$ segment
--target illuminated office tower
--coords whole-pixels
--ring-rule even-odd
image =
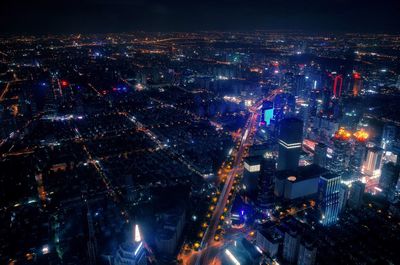
[[[115,256],[114,265],[147,265],[146,251],[144,247],[144,243],[141,237],[138,224],[134,226],[134,237],[132,242],[126,242],[120,245]]]
[[[340,205],[340,183],[341,177],[335,174],[328,174],[320,177],[319,185],[318,189],[319,199],[319,208],[321,215],[320,223],[324,226],[328,226],[333,224],[337,222],[338,218],[339,211]]]
[[[360,74],[356,72],[354,72],[353,75],[353,83],[352,94],[354,97],[358,96],[361,90],[362,86],[362,78]]]
[[[381,169],[383,150],[384,149],[375,146],[367,148],[367,153],[363,164],[362,173],[368,175],[372,177],[377,177],[380,175]]]
[[[313,163],[321,167],[326,168],[327,164],[327,147],[326,145],[322,143],[319,143],[315,145],[314,156]]]
[[[351,148],[351,144],[349,140],[351,134],[347,132],[345,132],[346,135],[339,137],[338,138],[337,134],[337,132],[332,140],[333,144],[333,151],[332,158],[330,161],[329,165],[329,169],[338,174],[342,174],[345,170],[347,170],[350,164]],[[350,136],[346,137],[348,133]],[[342,127],[339,131],[339,133],[342,129]]]
[[[363,201],[363,196],[365,189],[365,184],[360,181],[355,181],[357,182],[353,182],[351,187],[350,190],[348,202],[348,206],[354,209],[357,209],[362,205]]]
[[[334,73],[333,72],[330,76],[332,77],[333,81],[333,85],[332,90],[333,88],[333,96],[336,98],[340,98],[342,93],[343,79],[342,75]]]
[[[333,91],[333,95],[337,98],[340,98],[342,93],[343,79],[344,78],[340,75],[337,75],[334,79]]]
[[[273,118],[274,111],[273,102],[268,101],[263,103],[261,111],[261,122],[268,126],[271,122],[271,118],[272,120]]]
[[[303,122],[296,118],[286,118],[281,121],[279,125],[279,134],[278,138],[279,144],[279,149],[277,169],[280,170],[296,169],[298,167],[301,149],[302,149],[302,144]]]
[[[383,128],[382,136],[381,147],[386,150],[387,150],[391,149],[392,145],[395,140],[396,136],[396,126],[392,124],[385,124]]]
[[[243,185],[243,187],[247,194],[254,194],[257,190],[259,178],[260,174],[262,157],[260,156],[253,156],[245,158],[244,163]]]

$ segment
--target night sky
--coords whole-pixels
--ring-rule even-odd
[[[209,30],[243,30],[276,29],[317,31],[327,32],[331,31],[364,32],[400,32],[400,0],[363,1],[357,0],[252,0],[212,0],[194,1],[172,0],[167,1],[157,0],[0,0],[0,33],[7,34],[29,33],[34,34],[50,33],[99,32],[119,32],[139,30],[152,31],[186,31]]]

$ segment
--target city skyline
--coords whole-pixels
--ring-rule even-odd
[[[95,265],[273,265],[400,264],[398,252],[400,225],[400,45],[399,2],[388,0],[379,2],[334,0],[330,1],[263,1],[103,0],[17,1],[0,2],[0,174],[0,265],[47,265],[70,264]]]
[[[328,1],[297,1],[293,0],[285,1],[247,1],[235,0],[213,1],[185,1],[181,0],[165,1],[158,0],[146,1],[135,0],[67,1],[52,1],[48,0],[38,1],[18,0],[20,1],[3,1],[0,5],[1,34],[32,34],[99,33],[141,31],[193,31],[216,30],[234,31],[271,30],[302,30],[312,32],[354,32],[397,33],[400,25],[397,15],[400,10],[400,4],[394,0],[386,0],[378,2],[357,0],[350,3],[342,0]]]

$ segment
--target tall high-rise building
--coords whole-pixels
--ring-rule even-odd
[[[269,209],[272,204],[273,206],[273,196],[270,191],[270,190],[272,186],[276,169],[276,163],[275,159],[271,158],[266,158],[268,159],[264,159],[263,163],[261,165],[261,172],[258,184],[258,190],[257,203],[258,207],[267,209],[268,207]]]
[[[350,164],[351,146],[351,144],[348,139],[342,138],[338,138],[334,137],[333,140],[333,151],[332,158],[330,161],[329,166],[328,168],[334,172],[341,175],[345,170],[347,170]]]
[[[382,163],[383,149],[379,147],[376,146],[367,148],[367,153],[365,158],[364,161],[362,169],[362,173],[368,175],[372,177],[377,177],[380,175]]]
[[[362,79],[361,75],[358,72],[354,72],[353,75],[353,81],[352,94],[354,97],[358,96],[361,90],[362,86]]]
[[[400,166],[396,165],[392,162],[390,162],[382,166],[382,172],[379,181],[379,186],[382,190],[383,193],[387,196],[391,198],[394,196],[396,188],[397,183],[398,183],[400,172]]]
[[[339,212],[341,212],[346,208],[347,202],[349,198],[350,189],[349,188],[347,185],[341,183],[339,189]]]
[[[243,183],[243,187],[246,192],[246,194],[251,195],[252,195],[256,194],[258,186],[259,179],[261,168],[262,157],[260,156],[251,156],[246,158],[245,157],[244,164]]]
[[[114,265],[147,265],[146,251],[144,247],[144,244],[141,237],[138,224],[134,228],[133,240],[130,242],[126,242],[120,245],[116,253],[114,260]]]
[[[307,240],[302,240],[302,242],[300,244],[298,256],[297,265],[314,265],[316,261],[317,247],[311,242],[305,241]]]
[[[268,101],[263,103],[261,111],[261,122],[268,126],[269,124],[270,126],[271,121],[273,118],[274,111],[273,102]]]
[[[294,263],[297,261],[298,255],[301,236],[295,228],[294,230],[291,226],[288,231],[286,231],[284,236],[283,251],[283,259],[290,263]]]
[[[356,140],[354,143],[352,152],[350,160],[350,166],[352,170],[357,172],[361,172],[362,166],[365,159],[366,151],[367,150],[366,146],[365,141],[362,141]]]
[[[343,79],[342,75],[334,73],[332,73],[333,85],[332,90],[333,88],[333,96],[336,98],[340,98],[342,93]]]
[[[285,118],[280,122],[279,127],[279,134],[278,138],[279,144],[279,149],[277,169],[280,170],[296,169],[299,164],[299,160],[302,147],[303,126],[303,122],[299,119],[295,118]]]
[[[277,256],[278,255],[279,247],[282,243],[283,239],[281,234],[273,228],[264,228],[266,229],[261,229],[257,230],[256,239],[256,243],[259,248],[263,251],[267,253],[268,256],[273,258]]]
[[[306,79],[304,75],[295,75],[294,77],[294,81],[293,92],[292,92],[294,96],[298,96],[302,97],[306,96]]]
[[[326,168],[327,166],[327,147],[326,145],[322,143],[319,143],[315,146],[313,163],[320,166],[321,167]]]
[[[391,149],[392,145],[396,138],[396,126],[388,123],[384,125],[382,134],[381,147],[386,150],[387,150]]]
[[[319,199],[319,208],[321,215],[320,223],[325,226],[331,225],[337,222],[338,218],[340,202],[340,183],[341,177],[335,174],[328,174],[320,177],[319,185],[318,189]]]
[[[348,206],[354,209],[357,209],[362,205],[363,201],[363,196],[365,189],[365,184],[360,181],[355,181],[357,182],[353,182],[351,187],[348,202]]]

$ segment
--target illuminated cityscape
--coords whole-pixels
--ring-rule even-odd
[[[182,1],[173,0],[168,5],[158,1],[88,1],[80,4],[63,0],[52,4],[46,0],[36,5],[23,0],[19,3],[5,3],[0,20],[7,28],[0,33],[0,264],[173,265],[263,265],[400,264],[397,249],[400,243],[400,42],[398,14],[393,2],[368,22],[363,8],[349,7],[340,19],[332,13],[340,7],[310,1],[310,12],[291,0],[279,7],[255,1],[247,4],[235,0],[216,3],[207,0],[192,7]],[[370,30],[362,30],[353,23],[355,19],[370,26]],[[284,15],[286,11],[299,11],[298,16]],[[264,14],[271,26],[262,26]],[[323,13],[332,23],[322,21]],[[325,13],[325,7],[331,8],[332,12]],[[12,13],[18,21],[10,20]]]

